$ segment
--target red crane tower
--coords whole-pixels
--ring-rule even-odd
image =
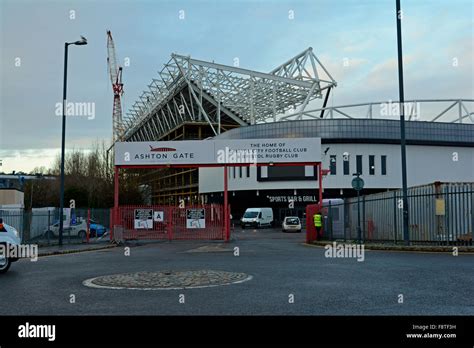
[[[122,119],[122,113],[121,98],[123,94],[122,71],[122,67],[117,65],[114,41],[110,30],[107,30],[107,47],[108,55],[107,59],[108,69],[112,85],[114,97],[113,106],[113,142],[120,141],[124,131]]]

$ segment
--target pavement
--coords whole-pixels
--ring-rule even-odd
[[[401,252],[366,250],[362,263],[353,258],[328,258],[324,247],[304,245],[305,233],[286,234],[277,229],[245,230],[235,229],[231,243],[192,241],[181,241],[134,244],[99,250],[40,257],[36,263],[26,259],[13,263],[8,273],[0,276],[0,315],[474,315],[474,254],[464,254]],[[252,277],[244,282],[211,287],[164,290],[110,289],[85,286],[84,282],[92,278],[125,273],[154,274],[164,272],[216,271],[242,273]]]
[[[100,242],[91,243],[71,244],[64,244],[61,246],[57,245],[39,245],[38,252],[38,256],[47,256],[59,254],[77,253],[78,252],[98,250],[116,247],[116,245],[109,242],[111,241],[104,241]]]

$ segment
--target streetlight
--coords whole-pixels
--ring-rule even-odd
[[[397,35],[398,68],[399,88],[399,98],[400,120],[401,144],[402,187],[403,201],[403,230],[404,240],[406,245],[410,245],[409,232],[409,213],[408,204],[407,181],[406,145],[405,128],[404,103],[403,63],[402,52],[402,43],[401,22],[402,16],[400,0],[396,0]]]
[[[65,42],[64,69],[63,94],[63,100],[62,123],[62,136],[61,153],[60,194],[60,200],[59,233],[59,245],[61,246],[63,243],[63,226],[64,192],[64,171],[65,149],[65,138],[66,116],[67,82],[67,73],[68,51],[68,45],[87,45],[87,39],[84,37],[82,35],[80,40],[73,42]]]

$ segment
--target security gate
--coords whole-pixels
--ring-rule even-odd
[[[143,240],[225,240],[226,236],[224,218],[224,209],[223,205],[211,204],[207,205],[186,206],[182,208],[175,206],[119,206],[116,216],[116,221],[113,226],[120,226],[123,230],[122,239],[127,240],[134,239]]]

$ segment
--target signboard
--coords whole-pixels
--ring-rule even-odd
[[[63,228],[69,228],[71,225],[71,208],[63,208]]]
[[[435,199],[435,215],[440,216],[444,216],[445,214],[445,200],[443,199]]]
[[[318,200],[317,196],[301,195],[289,195],[287,196],[281,195],[279,196],[267,196],[268,199],[270,203],[279,203],[283,202],[285,203],[289,203],[293,200],[293,203],[300,202],[317,202]]]
[[[77,224],[77,219],[75,211],[76,210],[71,208],[70,224],[73,226]]]
[[[163,222],[164,220],[164,211],[154,211],[153,221],[154,220],[156,222]]]
[[[115,165],[175,165],[198,164],[218,165],[231,164],[245,164],[294,163],[313,163],[321,161],[321,138],[277,138],[275,139],[210,140],[178,141],[143,142],[115,142]]]
[[[362,178],[358,177],[357,177],[352,180],[352,187],[357,191],[358,191],[362,190],[364,186],[364,182]]]
[[[152,229],[153,227],[153,209],[135,209],[134,214],[134,228],[137,229]]]
[[[190,229],[194,229],[205,228],[205,209],[186,209],[186,228]]]

